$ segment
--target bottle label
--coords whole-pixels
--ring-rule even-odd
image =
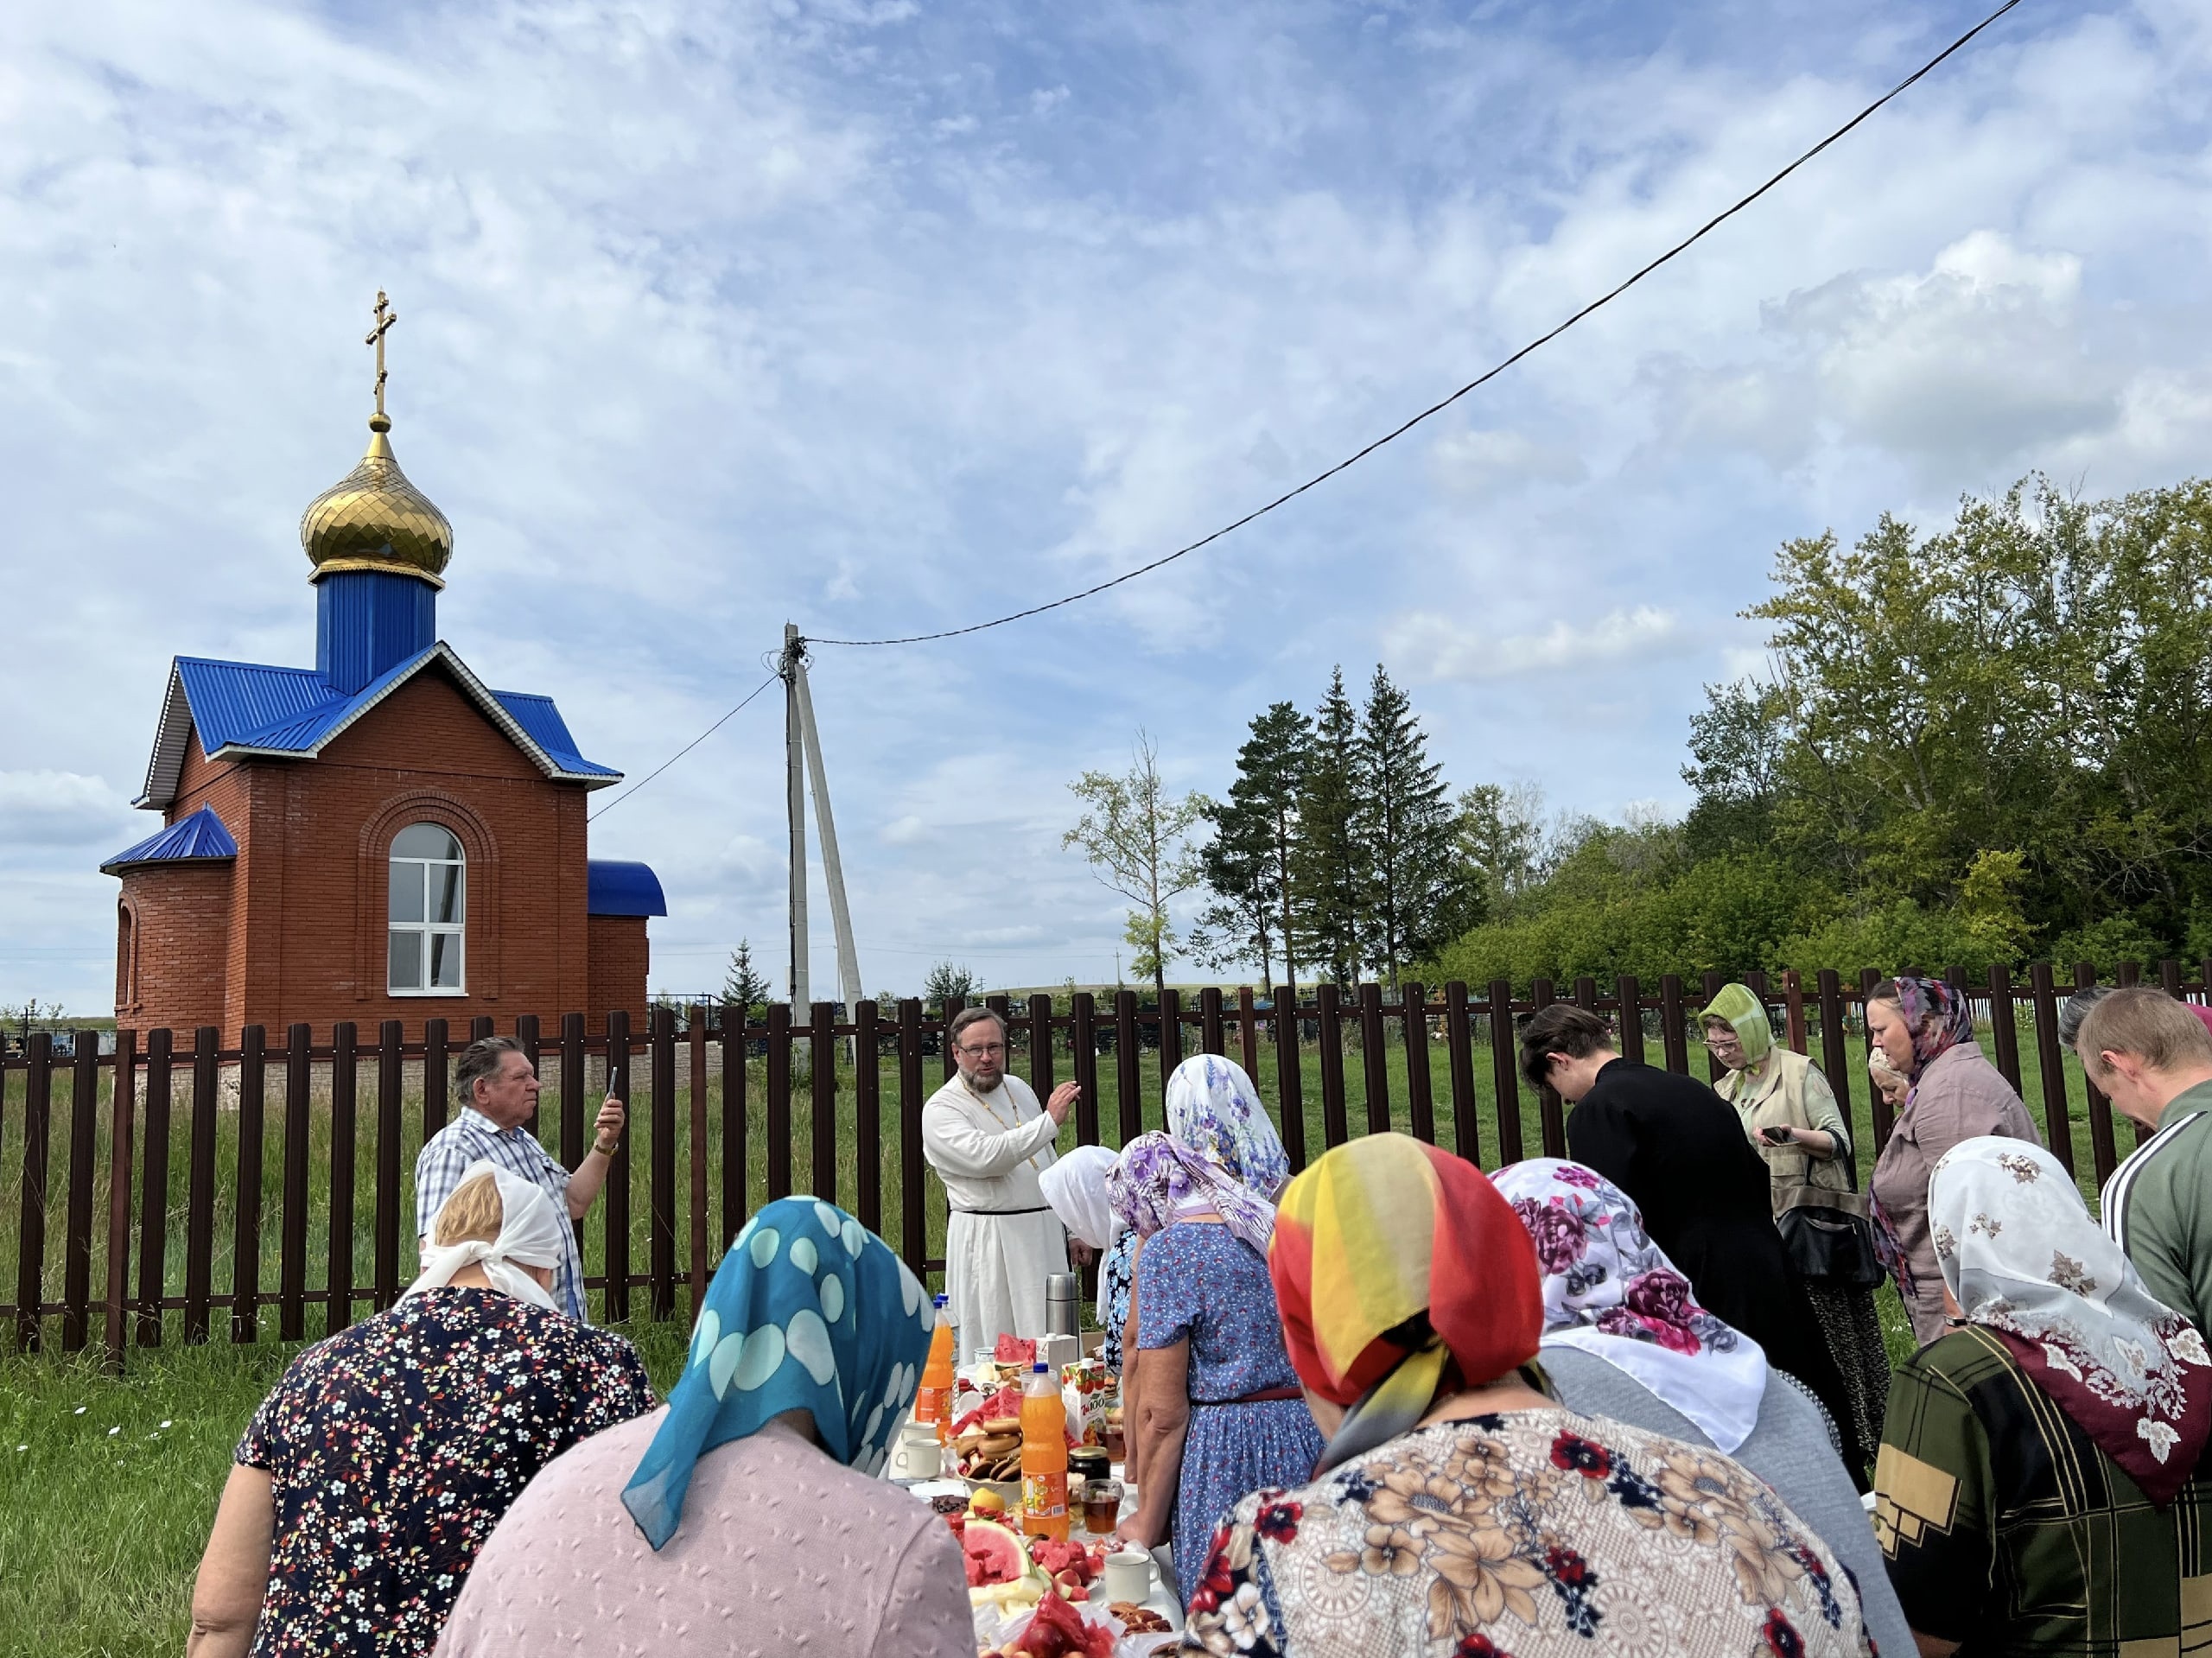
[[[1046,1473],[1025,1473],[1022,1483],[1022,1508],[1025,1517],[1040,1520],[1058,1520],[1065,1517],[1068,1511],[1068,1475],[1064,1471]]]

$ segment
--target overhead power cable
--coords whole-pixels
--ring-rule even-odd
[[[1325,470],[1203,537],[1116,576],[1058,599],[968,626],[916,635],[869,639],[840,639],[808,636],[808,645],[860,647],[912,645],[958,637],[1004,626],[1093,597],[1196,552],[1259,519],[1346,470],[1453,404],[1613,301],[1770,192],[1937,67],[2021,3],[2005,0],[2001,5],[1886,92],[1747,194],[1606,292],[1454,391]]]
[[[595,822],[668,769],[710,736],[781,677],[780,673],[772,673],[769,677],[696,737],[658,766],[588,816],[588,822]]]

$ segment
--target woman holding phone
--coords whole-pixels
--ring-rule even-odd
[[[1808,1058],[1776,1042],[1765,1007],[1746,986],[1733,982],[1724,987],[1700,1016],[1707,1050],[1727,1073],[1714,1084],[1716,1092],[1736,1108],[1749,1138],[1768,1164],[1773,1212],[1777,1218],[1799,1205],[1862,1212],[1853,1177],[1850,1128],[1826,1077]],[[1807,1281],[1803,1286],[1850,1401],[1852,1420],[1837,1422],[1848,1460],[1871,1464],[1879,1449],[1891,1374],[1871,1290]]]

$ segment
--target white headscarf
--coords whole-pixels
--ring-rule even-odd
[[[1116,1222],[1107,1194],[1106,1178],[1117,1161],[1117,1153],[1104,1147],[1082,1145],[1039,1172],[1039,1183],[1043,1194],[1071,1235],[1094,1250],[1103,1250],[1109,1246]]]
[[[486,1159],[478,1159],[464,1171],[456,1192],[480,1174],[492,1175],[502,1205],[502,1225],[498,1238],[488,1242],[479,1239],[424,1248],[419,1276],[404,1294],[409,1295],[448,1284],[456,1274],[471,1264],[480,1264],[492,1286],[512,1298],[558,1312],[551,1295],[523,1267],[556,1268],[564,1257],[563,1223],[543,1191]],[[436,1236],[436,1220],[434,1217],[429,1236]]]

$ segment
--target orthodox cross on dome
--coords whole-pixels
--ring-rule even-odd
[[[379,289],[373,312],[376,320],[372,329],[365,338],[365,344],[374,346],[376,353],[375,413],[378,419],[389,422],[385,407],[385,388],[387,377],[385,365],[385,336],[397,320],[396,312],[391,310],[386,293]]]

